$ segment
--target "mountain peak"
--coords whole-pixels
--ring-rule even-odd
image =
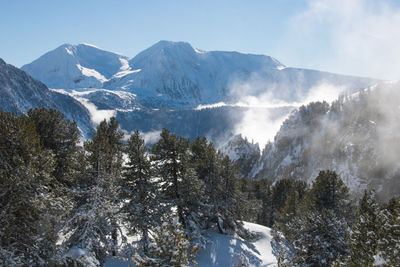
[[[48,86],[52,88],[87,88],[92,87],[97,88],[101,88],[103,83],[109,79],[123,68],[125,69],[129,58],[115,53],[106,51],[90,44],[82,44],[74,45],[66,43],[43,55],[31,63],[23,66],[22,69],[35,78],[42,81]]]
[[[194,49],[189,43],[185,42],[178,42],[162,40],[140,53],[141,54],[147,55],[152,54],[166,54],[164,53],[175,54],[184,52],[187,53],[195,53]]]
[[[189,48],[193,49],[190,43],[186,42],[178,41],[179,42],[164,40],[160,40],[160,41],[153,45],[152,47],[163,48]]]

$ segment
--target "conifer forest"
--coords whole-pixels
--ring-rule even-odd
[[[388,201],[379,200],[373,191],[365,191],[360,199],[352,197],[338,174],[330,170],[320,171],[311,184],[299,180],[281,179],[274,182],[266,178],[254,180],[239,175],[236,165],[205,138],[185,139],[163,129],[157,142],[150,146],[146,144],[140,132],[135,130],[128,138],[121,130],[115,117],[100,122],[93,137],[82,142],[76,123],[66,119],[62,113],[53,109],[30,109],[26,115],[0,111],[0,266],[103,266],[109,257],[124,259],[135,266],[197,266],[196,256],[207,244],[209,230],[224,235],[236,235],[248,240],[256,239],[255,234],[243,227],[243,221],[256,223],[271,228],[275,240],[285,243],[289,249],[279,251],[278,266],[377,266],[380,260],[382,266],[400,266],[400,198],[393,198]]]

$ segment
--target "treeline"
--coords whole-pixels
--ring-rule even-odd
[[[363,196],[356,204],[354,198],[349,197],[349,190],[334,171],[321,171],[311,186],[302,181],[295,181],[288,179],[279,180],[272,184],[269,180],[263,179],[254,182],[244,178],[240,180],[239,187],[242,197],[246,202],[243,220],[255,222],[272,228],[275,240],[279,242],[285,239],[291,243],[293,251],[281,251],[279,266],[400,266],[400,198],[393,198],[387,203],[378,203],[373,192],[365,191]]]

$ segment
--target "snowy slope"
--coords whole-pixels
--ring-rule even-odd
[[[7,64],[0,58],[0,109],[4,111],[11,112],[26,113],[29,109],[42,107],[54,109],[61,111],[68,119],[76,121],[79,128],[85,136],[90,136],[93,132],[93,126],[90,118],[87,109],[72,97],[49,90],[43,83],[34,79],[25,72],[11,65]]]
[[[206,249],[198,253],[197,260],[200,266],[240,266],[240,264],[244,264],[246,266],[277,266],[277,256],[279,255],[279,251],[274,250],[275,247],[272,241],[271,230],[266,227],[252,223],[244,222],[244,227],[259,234],[259,238],[254,242],[250,242],[238,237],[232,237],[215,233],[212,233],[211,238],[211,244],[207,245]]]
[[[252,232],[257,233],[258,237],[255,241],[247,241],[239,237],[234,237],[220,234],[213,232],[209,232],[211,242],[207,245],[205,249],[200,251],[197,256],[196,259],[200,267],[217,266],[225,267],[234,266],[241,266],[238,264],[245,264],[245,266],[255,266],[259,267],[268,266],[277,266],[277,257],[281,248],[277,243],[272,240],[271,229],[263,226],[252,223],[244,222],[244,227]],[[106,262],[105,267],[127,267],[129,263],[116,259],[110,259]]]
[[[129,71],[128,62],[129,58],[118,54],[102,50],[92,45],[84,44],[74,45],[64,44],[54,50],[50,51],[31,63],[23,66],[22,69],[35,78],[41,81],[51,88],[82,88],[86,87],[91,88],[101,88],[103,83],[117,74],[120,76]]]

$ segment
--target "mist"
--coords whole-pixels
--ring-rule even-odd
[[[294,111],[302,105],[317,101],[326,101],[329,103],[338,98],[338,96],[344,93],[346,88],[330,84],[323,82],[309,89],[308,93],[303,95],[292,101],[288,101],[283,99],[276,94],[278,87],[271,89],[271,86],[266,82],[261,82],[258,78],[254,80],[252,78],[246,81],[237,81],[232,84],[231,91],[237,95],[243,95],[235,105],[249,108],[243,114],[234,128],[234,133],[243,135],[249,140],[259,144],[261,149],[269,142],[273,141],[276,134],[279,130],[284,120]],[[263,88],[265,93],[258,95],[250,95],[259,91]],[[275,112],[280,108],[283,112]]]
[[[391,79],[400,79],[400,32],[397,28],[400,24],[400,7],[391,2],[385,1],[353,0],[309,0],[307,6],[302,12],[295,14],[286,26],[290,28],[289,33],[297,32],[298,34],[287,36],[285,44],[282,44],[281,54],[285,54],[287,58],[296,60],[305,54],[309,57],[309,63],[306,67],[331,71],[342,74],[366,76],[374,78]],[[273,141],[275,136],[283,122],[290,114],[282,114],[282,116],[273,116],[266,110],[261,111],[255,107],[263,107],[267,108],[289,106],[296,108],[311,102],[324,101],[330,103],[343,94],[349,93],[346,87],[324,81],[309,89],[306,93],[300,92],[295,88],[290,88],[296,97],[292,100],[288,99],[286,90],[281,91],[276,88],[280,86],[263,82],[262,73],[256,73],[245,81],[235,81],[231,86],[231,90],[238,100],[236,105],[251,107],[242,117],[235,128],[235,133],[241,133],[249,139],[259,143],[261,148],[269,141]],[[309,51],[309,42],[321,43],[321,49]],[[327,50],[331,55],[327,61],[325,54]],[[393,122],[391,117],[384,120]],[[389,114],[383,109],[382,113]],[[323,57],[324,62],[320,61]]]
[[[280,47],[279,54],[290,63],[303,62],[306,57],[309,63],[305,67],[329,71],[338,73],[390,80],[400,79],[400,45],[400,33],[398,29],[400,24],[400,7],[396,1],[349,0],[309,0],[307,7],[304,11],[295,15],[287,24],[288,30],[286,40]],[[310,43],[319,44],[310,46]]]

